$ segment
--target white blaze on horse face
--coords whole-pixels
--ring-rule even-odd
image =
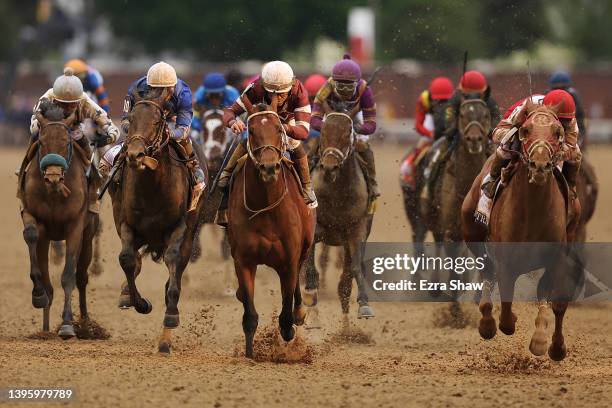
[[[218,147],[223,153],[227,141],[227,137],[225,137],[222,143],[214,139],[214,134],[217,129],[221,126],[223,126],[222,120],[217,118],[212,118],[205,121],[205,124],[207,132],[207,137],[204,143],[204,153],[207,158],[210,158],[210,154],[213,148]]]

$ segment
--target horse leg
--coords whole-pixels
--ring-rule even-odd
[[[88,269],[92,259],[93,251],[93,242],[96,232],[97,220],[92,216],[89,224],[83,234],[83,242],[81,252],[78,260],[76,274],[76,282],[79,293],[80,320],[87,320],[89,316],[88,317],[86,290],[88,282]]]
[[[367,297],[363,260],[363,250],[362,242],[365,242],[367,238],[367,234],[362,234],[363,239],[355,240],[351,240],[348,245],[350,260],[350,269],[352,277],[354,277],[357,284],[357,288],[358,292],[357,297],[357,301],[359,305],[358,312],[358,318],[369,318],[374,317],[374,312],[368,303],[368,295]],[[350,284],[352,287],[352,280]]]
[[[529,348],[532,353],[537,356],[542,356],[546,351],[547,345],[546,330],[548,326],[548,321],[546,317],[546,313],[548,312],[549,304],[545,301],[540,301],[538,305],[538,312],[537,316],[535,320],[535,326],[536,328],[533,335],[531,339]]]
[[[514,294],[515,278],[511,271],[507,270],[501,270],[501,271],[498,277],[501,302],[501,309],[499,325],[499,329],[506,335],[513,335],[515,331],[515,326],[517,319],[516,315],[512,311],[512,305]]]
[[[294,299],[293,319],[295,324],[300,326],[304,324],[305,318],[307,313],[304,304],[303,306],[300,284],[300,278],[298,274],[295,286]]]
[[[226,286],[224,294],[230,296],[235,293],[235,289],[234,276],[231,272],[231,267],[229,261],[231,253],[231,249],[229,244],[229,240],[227,230],[224,230],[220,242],[221,255],[222,257],[224,266],[225,286]]]
[[[101,220],[98,219],[96,229],[95,227],[93,242],[93,262],[91,265],[91,271],[92,275],[96,276],[100,275],[103,271],[101,260],[101,249],[100,251],[101,241],[102,225]]]
[[[338,295],[340,299],[341,306],[343,315],[347,315],[349,312],[349,304],[352,288],[352,278],[351,271],[352,257],[350,253],[349,254],[348,244],[344,246],[345,255],[344,256],[344,263],[340,277],[338,285]]]
[[[320,278],[321,278],[319,283],[321,288],[325,288],[326,280],[326,273],[329,265],[330,255],[330,246],[323,244],[321,250],[319,257],[320,273]]]
[[[130,298],[129,306],[134,306],[137,312],[142,314],[146,314],[150,313],[152,309],[152,304],[146,298],[142,297],[138,291],[135,283],[136,271],[140,269],[140,256],[137,250],[137,244],[133,232],[130,227],[123,223],[120,228],[120,237],[122,245],[122,249],[119,255],[119,262],[125,274]],[[120,307],[122,307],[121,299],[120,301]]]
[[[248,358],[253,358],[253,343],[254,335],[258,325],[258,315],[255,308],[254,301],[254,289],[256,269],[256,265],[243,265],[239,260],[235,258],[234,263],[239,285],[236,295],[238,300],[242,302],[244,310],[242,325],[245,336],[245,356]]]
[[[48,304],[43,310],[43,331],[48,332],[49,330],[49,321],[50,309],[53,299],[53,287],[50,279],[49,270],[49,249],[50,243],[49,239],[45,237],[44,228],[40,229],[37,247],[37,254],[42,280],[48,299],[49,299]]]
[[[294,319],[293,312],[294,298],[299,270],[297,264],[299,262],[295,261],[289,262],[290,266],[280,273],[282,301],[282,309],[279,318],[279,327],[282,338],[287,342],[291,341],[295,335],[295,328],[293,327]]]
[[[549,357],[556,361],[561,361],[567,356],[567,350],[564,341],[562,330],[563,319],[569,302],[562,302],[552,301],[552,307],[555,317],[555,329],[552,338],[552,342],[548,350]]]
[[[121,290],[119,302],[119,309],[126,310],[132,307],[132,304],[130,295],[129,286],[126,279],[121,283]],[[136,279],[141,272],[142,262],[142,258],[139,252],[135,251],[136,262],[135,266],[134,275]]]
[[[46,308],[49,304],[49,299],[44,286],[38,258],[37,248],[39,237],[39,232],[43,227],[42,225],[38,225],[37,222],[31,214],[24,210],[22,214],[22,220],[24,225],[23,236],[28,248],[30,260],[30,277],[33,283],[32,298],[32,303],[35,308]]]
[[[317,305],[318,299],[319,273],[316,267],[315,260],[315,250],[316,244],[313,245],[307,256],[305,263],[305,279],[306,277],[304,296],[304,304],[309,307],[313,308]]]
[[[187,226],[183,220],[172,233],[169,239],[169,243],[164,254],[164,260],[169,272],[169,277],[165,286],[165,298],[166,310],[163,323],[163,332],[158,347],[159,353],[169,353],[171,348],[171,329],[177,328],[180,322],[178,306],[181,288],[181,280],[184,269],[189,261],[193,242],[188,242],[189,240],[185,238],[187,230]]]
[[[64,293],[64,309],[62,315],[62,324],[57,334],[62,338],[67,339],[76,336],[73,325],[73,315],[71,302],[72,298],[72,293],[76,285],[76,276],[77,262],[80,256],[84,234],[84,225],[85,221],[84,216],[73,224],[68,226],[67,230],[69,231],[66,240],[66,257],[64,269],[61,278],[61,282]]]

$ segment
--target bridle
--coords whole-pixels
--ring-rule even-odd
[[[286,151],[288,137],[277,112],[268,110],[253,113],[248,116],[246,121],[247,135],[247,141],[246,145],[248,154],[251,159],[258,168],[262,165],[256,157],[256,153],[262,152],[267,149],[271,149],[275,151],[279,154],[279,160],[274,164],[279,164],[281,161]],[[282,132],[281,139],[281,146],[279,147],[271,144],[267,144],[253,148],[251,142],[249,124],[252,118],[262,115],[272,115],[276,117],[281,125]]]
[[[461,132],[462,135],[466,134],[468,130],[472,127],[476,126],[481,130],[482,134],[486,136],[488,132],[480,122],[473,120],[466,124],[463,128]],[[471,105],[476,104],[481,105],[488,110],[486,103],[481,99],[468,99],[461,102],[460,109],[467,105]]]
[[[145,147],[146,156],[152,157],[159,153],[169,142],[170,138],[169,134],[164,110],[161,105],[151,100],[141,100],[134,103],[134,108],[140,104],[145,104],[154,106],[160,112],[160,119],[157,124],[155,136],[152,143],[148,144],[144,136],[140,134],[133,135],[126,138],[126,146],[135,141],[138,140],[142,141]]]
[[[559,149],[555,150],[552,144],[547,139],[539,139],[531,143],[527,143],[528,141],[527,137],[520,134],[519,131],[519,139],[522,145],[522,151],[519,153],[522,161],[527,164],[531,164],[532,162],[531,157],[534,151],[539,148],[542,147],[548,151],[550,159],[549,164],[553,165],[559,161],[560,159]],[[530,118],[532,122],[536,120],[540,117],[548,123],[543,124],[544,126],[552,124],[554,122],[559,122],[557,118],[551,113],[540,110],[529,112],[526,119],[525,124]],[[560,146],[564,140],[563,132],[558,140]]]
[[[286,150],[287,142],[287,135],[277,112],[269,110],[256,112],[248,116],[246,121],[247,131],[247,151],[250,158],[257,167],[260,167],[261,163],[256,159],[255,154],[266,149],[271,149],[279,153],[279,160],[274,164],[280,164]],[[282,130],[281,147],[270,145],[257,146],[253,151],[251,146],[249,124],[251,119],[256,116],[264,115],[265,114],[272,114],[278,119]],[[246,210],[251,213],[249,220],[260,214],[271,210],[280,205],[288,193],[287,181],[284,167],[281,164],[281,172],[283,176],[284,187],[283,192],[279,198],[267,206],[263,208],[255,210],[250,208],[247,203],[246,175],[243,175],[243,205]]]
[[[42,137],[42,132],[46,127],[53,126],[62,126],[66,130],[68,138],[68,144],[67,142],[68,151],[67,158],[56,153],[50,153],[61,157],[65,160],[66,164],[65,168],[62,169],[62,173],[67,170],[70,166],[72,160],[73,154],[73,141],[70,135],[70,128],[64,122],[60,121],[51,121],[41,125],[40,132]],[[41,151],[43,144],[40,136],[38,141],[39,147],[37,151],[37,160],[41,171],[44,177],[47,168],[43,169],[41,165]]]
[[[322,164],[324,158],[330,155],[338,159],[339,163],[339,166],[342,166],[352,152],[354,148],[355,142],[355,136],[353,126],[353,120],[348,114],[340,112],[331,112],[326,115],[326,119],[332,116],[339,116],[344,117],[348,119],[350,123],[350,142],[344,151],[336,147],[331,146],[325,148],[321,154],[321,159],[318,163]]]

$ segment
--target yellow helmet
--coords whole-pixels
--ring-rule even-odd
[[[80,76],[79,75],[88,71],[88,65],[83,60],[79,59],[72,59],[68,61],[67,61],[64,67],[65,68],[71,68],[76,76]]]
[[[147,73],[147,85],[154,87],[168,87],[175,86],[177,82],[177,75],[175,69],[171,65],[166,63],[162,61],[155,64],[150,67]]]

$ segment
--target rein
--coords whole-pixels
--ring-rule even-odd
[[[475,126],[479,128],[485,136],[487,132],[487,131],[482,124],[478,121],[470,121],[462,130],[462,135],[466,133],[471,127]],[[470,99],[463,101],[460,106],[460,110],[464,105],[467,105],[478,104],[483,106],[488,109],[488,108],[485,102],[481,99]]]
[[[550,158],[549,162],[552,166],[560,160],[558,150],[556,153],[552,144],[547,140],[543,139],[539,139],[529,144],[525,143],[528,141],[527,137],[522,137],[519,133],[519,139],[522,145],[522,152],[514,152],[519,154],[519,156],[524,163],[529,164],[531,160],[532,153],[539,147],[543,147],[548,151]],[[533,111],[527,115],[527,119],[531,118],[536,119],[537,117],[541,117],[545,118],[549,121],[558,122],[557,118],[552,114],[548,112],[538,111]],[[563,135],[559,139],[559,144],[563,144]]]
[[[70,135],[70,129],[64,122],[60,121],[51,121],[53,122],[48,122],[43,125],[40,130],[41,134],[43,129],[49,126],[57,125],[64,127],[68,135],[68,144],[67,142],[68,150],[68,154],[67,158],[55,153],[51,153],[58,156],[64,159],[66,163],[66,167],[62,171],[66,170],[70,167],[72,160],[74,147],[72,138]],[[37,152],[37,161],[42,171],[43,176],[44,176],[46,169],[43,170],[41,167],[41,149],[43,146],[43,144],[39,137],[38,141],[39,145]]]
[[[160,114],[160,118],[152,144],[147,144],[146,138],[139,134],[126,137],[126,145],[129,145],[132,141],[141,140],[145,146],[146,154],[147,156],[152,157],[158,154],[170,141],[170,136],[168,131],[163,108],[156,102],[149,100],[140,100],[133,105],[135,107],[140,104],[147,104],[156,107]]]
[[[353,127],[353,119],[348,114],[340,112],[331,112],[326,115],[326,118],[332,116],[339,116],[347,118],[350,122],[351,129],[350,138],[350,143],[346,149],[346,151],[342,151],[341,149],[332,146],[325,148],[321,154],[321,159],[318,163],[322,163],[322,159],[329,155],[335,156],[339,161],[339,166],[341,167],[353,151],[355,143],[355,135]]]
[[[253,113],[247,117],[246,125],[247,127],[247,150],[249,157],[258,168],[261,163],[255,158],[255,153],[268,149],[272,149],[278,152],[280,157],[277,164],[281,162],[286,149],[287,136],[279,116],[276,112],[268,110]],[[273,145],[265,145],[257,147],[253,150],[251,147],[250,138],[249,123],[252,118],[263,114],[272,114],[281,122],[282,134],[282,144],[280,148]],[[285,170],[281,163],[281,166],[281,170],[283,177],[284,189],[280,197],[274,202],[263,208],[255,210],[250,208],[247,203],[246,176],[246,170],[243,176],[243,205],[246,210],[251,213],[248,220],[250,220],[260,214],[271,210],[280,205],[288,193],[288,189]]]

